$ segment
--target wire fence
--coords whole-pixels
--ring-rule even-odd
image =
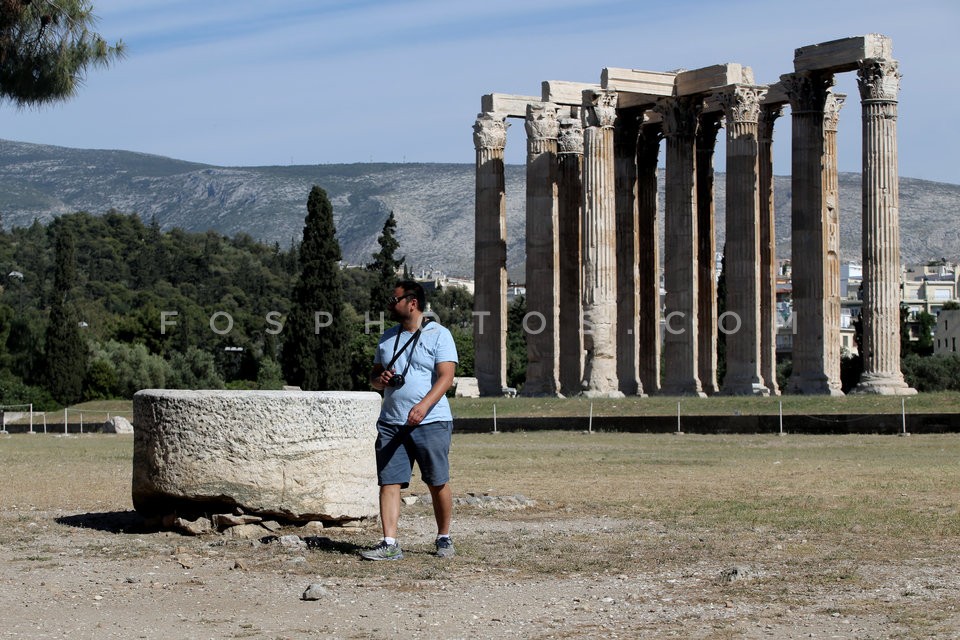
[[[34,413],[32,404],[18,404],[16,405],[0,405],[0,433],[4,434],[8,433],[7,428],[8,418],[11,423],[17,420],[23,419],[24,413],[28,415],[30,430],[33,431],[33,425]]]
[[[70,408],[52,412],[35,412],[31,403],[27,405],[0,405],[0,415],[2,415],[2,428],[0,432],[6,434],[12,431],[32,433],[80,433],[103,432],[106,424],[118,416],[132,423],[132,410],[105,410]]]
[[[503,430],[539,430],[544,429],[577,430],[585,429],[589,433],[599,430],[622,432],[649,432],[682,434],[688,431],[698,433],[775,433],[782,436],[788,433],[895,433],[899,435],[910,435],[909,422],[921,432],[960,431],[960,422],[954,414],[926,414],[908,411],[907,400],[901,396],[896,411],[889,410],[879,413],[864,413],[857,411],[834,414],[799,412],[794,409],[785,415],[783,400],[775,400],[776,412],[752,412],[748,409],[737,410],[732,413],[704,413],[702,406],[690,411],[681,398],[677,399],[675,411],[672,416],[661,412],[639,415],[608,413],[596,415],[593,401],[589,403],[587,415],[549,416],[498,416],[496,402],[491,406],[491,417],[456,418],[458,430],[473,432],[485,432],[491,427],[493,434]]]

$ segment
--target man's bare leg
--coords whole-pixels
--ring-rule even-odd
[[[401,491],[399,483],[398,484],[384,485],[380,486],[379,499],[380,513],[383,535],[386,538],[396,538],[397,534],[401,500],[400,495]]]
[[[437,527],[438,535],[448,535],[450,530],[452,515],[452,492],[448,483],[442,485],[429,487],[432,498],[433,506]],[[399,491],[398,493],[398,504],[399,502]]]

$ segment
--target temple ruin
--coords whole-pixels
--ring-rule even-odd
[[[785,393],[840,395],[839,222],[835,131],[845,96],[831,91],[835,74],[856,70],[862,109],[863,374],[855,392],[904,395],[913,393],[900,372],[898,183],[896,117],[900,75],[888,36],[870,34],[795,49],[794,69],[773,84],[756,84],[751,68],[733,62],[677,73],[605,67],[598,85],[546,80],[539,96],[484,94],[473,134],[476,149],[475,368],[481,395],[496,396],[506,387],[507,278],[504,155],[509,118],[523,118],[527,135],[526,206],[527,373],[523,395],[612,397],[657,393],[671,395],[779,395],[776,377],[776,277],[772,151],[774,123],[788,104],[792,123],[792,262],[795,323],[792,372]],[[721,388],[717,379],[717,327],[713,151],[721,128],[726,132],[726,185],[727,371]],[[665,141],[665,201],[661,219],[657,198],[660,141]],[[665,299],[661,310],[659,227],[662,218]]]

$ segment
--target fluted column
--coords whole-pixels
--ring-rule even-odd
[[[696,138],[697,248],[696,267],[698,271],[698,295],[697,299],[698,331],[698,375],[704,392],[710,395],[718,393],[718,358],[717,354],[718,340],[718,312],[716,258],[714,157],[717,135],[721,126],[721,113],[713,112],[701,116]]]
[[[585,356],[582,386],[583,394],[590,397],[621,397],[617,376],[616,353],[616,274],[615,191],[613,133],[616,111],[617,92],[586,90],[583,101],[584,151],[583,182],[584,192],[582,234],[582,294]]]
[[[863,60],[857,73],[863,113],[862,228],[863,275],[863,354],[864,369],[856,392],[895,395],[910,395],[917,392],[905,383],[900,367],[899,296],[900,259],[897,147],[896,123],[900,73],[896,60]]]
[[[659,233],[658,212],[658,158],[662,131],[660,123],[651,123],[641,126],[637,148],[638,202],[638,246],[639,250],[638,271],[638,321],[639,375],[643,390],[648,394],[658,393],[660,389],[660,366],[661,346],[660,323],[661,318]]]
[[[827,96],[824,107],[824,149],[823,180],[825,196],[825,210],[827,230],[827,240],[825,298],[827,313],[825,317],[825,341],[827,349],[826,364],[829,378],[840,380],[840,369],[842,356],[840,326],[841,305],[840,296],[840,242],[839,191],[837,148],[837,131],[840,111],[846,96],[830,92]]]
[[[639,247],[637,211],[637,146],[640,123],[643,117],[642,111],[626,110],[618,112],[614,130],[614,146],[616,209],[617,313],[617,373],[620,390],[626,395],[643,395],[643,388],[639,380],[638,359],[639,318],[638,263]]]
[[[760,367],[760,222],[758,125],[761,100],[766,90],[748,86],[737,86],[719,96],[726,116],[726,244],[725,249],[726,309],[730,318],[725,318],[726,338],[726,373],[723,383],[723,393],[731,395],[769,395],[769,390],[762,383]]]
[[[558,187],[557,141],[559,130],[555,105],[548,103],[527,105],[526,128],[527,138],[526,209],[526,297],[528,324],[526,328],[527,361],[526,378],[522,391],[523,396],[559,396],[559,298]]]
[[[566,118],[560,120],[558,147],[559,169],[558,199],[559,205],[559,295],[561,302],[559,313],[559,330],[560,352],[559,359],[561,392],[565,395],[574,395],[580,393],[583,370],[583,337],[581,329],[581,218],[582,200],[583,130],[580,118]]]
[[[474,305],[475,317],[474,326],[475,370],[480,394],[484,396],[499,396],[506,385],[507,281],[506,256],[506,218],[505,185],[503,154],[506,141],[507,122],[502,114],[481,113],[474,126],[474,140],[476,155]]]
[[[773,158],[772,150],[774,122],[782,113],[782,106],[761,106],[758,124],[758,161],[760,217],[760,349],[760,366],[762,381],[772,395],[779,395],[776,367],[776,337],[777,333],[776,312],[776,280],[777,276]]]
[[[704,396],[698,374],[698,275],[695,263],[698,245],[697,235],[696,134],[702,100],[694,97],[660,98],[655,109],[663,118],[663,133],[666,140],[665,237],[664,280],[666,291],[664,357],[666,363],[661,392],[670,395],[693,395]]]
[[[832,75],[805,72],[780,76],[790,101],[792,114],[792,283],[795,332],[793,343],[793,371],[787,386],[788,393],[842,395],[839,378],[831,377],[832,367],[828,366],[828,348],[825,341],[829,310],[826,303],[827,237],[823,176],[824,154],[824,107],[828,90],[833,81]]]

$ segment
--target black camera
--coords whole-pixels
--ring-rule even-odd
[[[388,387],[398,388],[403,386],[405,382],[404,376],[400,373],[395,373],[387,382]]]

